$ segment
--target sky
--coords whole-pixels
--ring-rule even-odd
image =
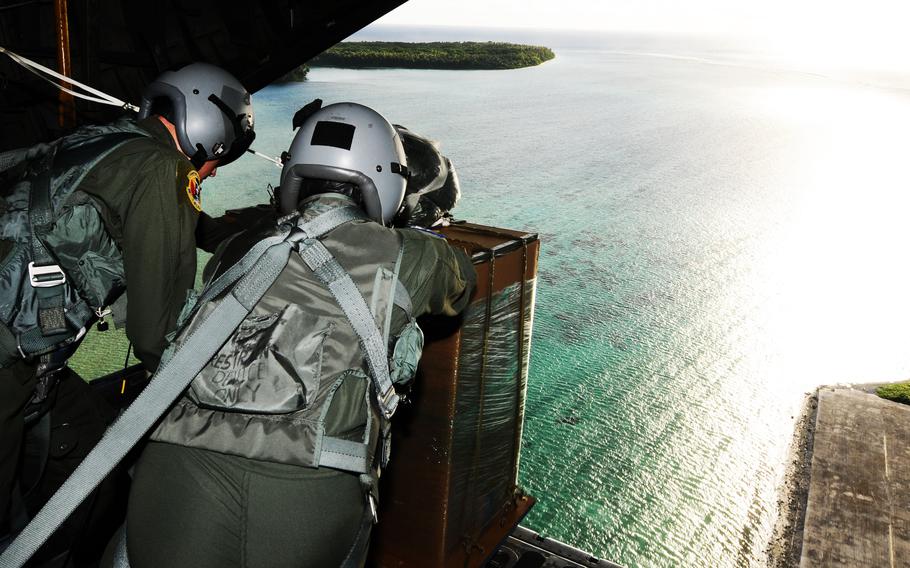
[[[851,64],[874,61],[884,68],[910,69],[910,0],[565,0],[410,0],[377,22],[385,24],[516,27],[626,31],[651,31],[680,33],[734,35],[771,48],[800,54],[807,59],[824,59]]]

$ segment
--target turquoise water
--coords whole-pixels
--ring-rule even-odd
[[[795,71],[753,58],[732,47],[654,38],[607,36],[588,42],[539,35],[530,38],[554,47],[558,58],[539,67],[512,71],[313,70],[307,83],[269,87],[256,95],[258,150],[275,156],[290,143],[292,113],[311,99],[358,101],[373,106],[394,121],[439,140],[461,175],[464,197],[454,213],[470,221],[540,232],[542,249],[521,481],[540,501],[526,522],[534,529],[629,566],[760,566],[777,513],[777,495],[794,421],[804,393],[823,383],[910,378],[910,297],[906,292],[910,171],[906,155],[910,140],[910,93]],[[203,205],[211,211],[263,201],[267,182],[277,184],[278,169],[250,156],[204,184]]]

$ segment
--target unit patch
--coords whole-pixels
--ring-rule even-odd
[[[200,212],[202,211],[201,202],[201,181],[198,172],[195,170],[191,170],[187,175],[188,182],[186,188],[186,193],[190,202],[196,210]]]

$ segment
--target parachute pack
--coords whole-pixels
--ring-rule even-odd
[[[117,148],[131,140],[149,135],[130,120],[122,120],[108,125],[85,127],[53,142],[0,153],[0,366],[10,365],[15,360],[75,349],[87,329],[125,291],[125,278],[121,253],[114,239],[108,232],[99,213],[100,204],[91,196],[77,189],[91,169]]]

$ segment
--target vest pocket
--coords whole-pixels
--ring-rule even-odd
[[[187,395],[193,402],[202,407],[258,414],[281,414],[303,410],[311,404],[317,392],[321,378],[323,347],[334,326],[329,324],[320,325],[319,317],[302,310],[296,304],[289,304],[276,314],[249,314],[235,332],[195,378]]]

